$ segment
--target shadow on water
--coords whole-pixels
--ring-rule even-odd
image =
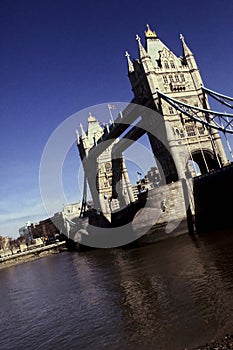
[[[185,235],[142,247],[125,250],[116,250],[92,252],[89,256],[101,265],[100,271],[106,271],[106,259],[108,264],[107,273],[103,278],[112,284],[121,298],[117,298],[117,305],[120,309],[121,321],[124,325],[124,330],[120,337],[122,341],[122,347],[133,348],[137,345],[144,349],[153,348],[156,344],[156,349],[180,349],[190,346],[194,347],[206,342],[210,339],[223,336],[226,332],[231,332],[233,324],[231,314],[233,307],[232,291],[233,281],[232,258],[233,238],[231,233],[215,233],[211,235]],[[108,263],[110,258],[111,264]]]

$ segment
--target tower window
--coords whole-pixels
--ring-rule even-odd
[[[184,130],[182,129],[180,129],[180,137],[183,138],[185,137],[184,132]]]
[[[167,61],[164,61],[164,65],[166,69],[169,69],[169,65]]]
[[[174,111],[172,107],[170,105],[169,108],[169,112],[170,114],[174,114]]]
[[[183,129],[178,129],[176,126],[174,129],[175,134],[178,139],[180,138],[184,138],[185,134],[184,136],[184,132]]]
[[[111,170],[111,163],[107,162],[105,165],[106,172],[110,172]]]
[[[194,125],[187,125],[185,126],[186,130],[188,136],[195,136],[195,132]]]
[[[178,82],[179,82],[179,76],[177,75],[175,75],[175,81]]]
[[[201,135],[205,134],[205,128],[202,124],[202,126],[199,126],[198,129],[199,134]]]
[[[174,132],[178,139],[180,137],[180,133],[179,129],[175,127],[174,130]]]
[[[168,81],[167,76],[163,76],[164,83],[168,83]]]
[[[186,81],[185,80],[184,74],[181,74],[180,77],[182,82]]]
[[[170,61],[171,68],[175,68],[175,65],[173,61]]]
[[[170,82],[173,82],[173,76],[171,75],[169,75],[169,78]]]

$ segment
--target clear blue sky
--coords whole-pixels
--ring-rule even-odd
[[[162,1],[153,0],[143,1],[120,1],[32,0],[0,0],[0,66],[1,88],[0,99],[1,131],[0,146],[1,157],[0,188],[0,235],[18,236],[18,229],[29,220],[34,222],[47,217],[41,201],[39,186],[39,168],[41,156],[46,143],[52,133],[62,121],[74,113],[90,106],[106,102],[118,101],[129,102],[133,97],[127,75],[127,69],[124,54],[127,49],[133,58],[137,58],[137,48],[135,35],[139,33],[144,43],[144,32],[147,22],[164,43],[178,55],[182,55],[179,34],[182,33],[195,56],[205,84],[208,88],[233,96],[233,76],[232,67],[233,51],[232,42],[233,26],[232,22],[233,4],[231,0]],[[80,194],[75,192],[70,200],[79,200]],[[77,175],[70,172],[71,183]],[[75,164],[74,169],[79,165]]]

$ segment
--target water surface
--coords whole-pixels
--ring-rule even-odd
[[[133,349],[180,350],[197,346],[232,332],[233,328],[233,234],[215,234],[196,238],[184,235],[136,249],[124,250],[120,249],[104,250],[95,250],[77,253],[66,252],[16,266],[0,270],[0,294],[1,310],[0,349],[28,349],[32,350],[73,349]]]

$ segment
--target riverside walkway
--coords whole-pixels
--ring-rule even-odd
[[[55,250],[59,251],[60,249],[65,247],[66,242],[64,241],[60,241],[62,242],[56,242],[48,245],[37,247],[34,248],[34,247],[22,252],[16,253],[6,256],[0,258],[0,263],[6,262],[7,261],[25,257],[32,254],[36,255],[40,255],[41,252],[47,252],[45,251]]]

